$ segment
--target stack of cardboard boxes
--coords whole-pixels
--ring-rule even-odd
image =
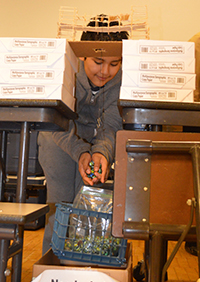
[[[70,109],[74,111],[75,101],[74,94],[75,78],[75,74],[78,70],[78,60],[66,39],[30,38],[0,38],[0,99],[37,99],[59,100],[63,101]]]
[[[122,79],[122,84],[120,92],[120,99],[131,100],[172,101],[170,102],[193,102],[193,92],[195,88],[195,81],[196,77],[195,72],[195,47],[193,42],[178,42],[170,41],[148,40],[123,40],[122,51],[123,60],[122,67],[123,72]]]

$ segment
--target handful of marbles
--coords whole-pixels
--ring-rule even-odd
[[[96,177],[94,173],[94,163],[92,160],[89,164],[91,171],[89,174],[87,174],[88,177],[92,179]],[[100,167],[98,171],[97,172],[101,174],[102,172],[101,165],[100,163]]]

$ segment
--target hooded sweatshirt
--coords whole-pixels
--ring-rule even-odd
[[[76,76],[76,112],[78,115],[78,119],[69,121],[69,130],[65,132],[57,132],[53,133],[53,140],[60,148],[70,155],[70,156],[74,161],[78,162],[80,155],[85,152],[89,152],[91,155],[98,152],[104,155],[108,162],[112,163],[114,158],[115,146],[115,138],[116,132],[122,128],[122,119],[119,113],[117,102],[119,98],[119,94],[121,82],[121,68],[112,80],[108,82],[94,95],[93,95],[90,84],[84,69],[84,62],[80,60],[80,69]]]

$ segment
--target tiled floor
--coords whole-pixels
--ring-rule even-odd
[[[193,256],[186,252],[184,248],[184,244],[183,244],[172,262],[168,270],[168,276],[169,282],[177,282],[177,281],[181,282],[185,281],[190,282],[196,282],[198,278],[198,262],[197,257]],[[42,253],[42,242],[44,229],[40,229],[35,231],[25,231],[24,238],[23,262],[22,277],[21,282],[31,282],[32,278],[32,268],[34,263],[41,257]],[[133,266],[137,265],[138,261],[140,261],[143,257],[144,245],[143,241],[132,241],[133,247]],[[177,242],[169,242],[169,255]],[[7,282],[11,281],[10,277],[8,277]]]
[[[181,282],[185,281],[190,282],[196,282],[198,278],[198,261],[197,257],[190,254],[186,252],[184,247],[184,243],[183,243],[171,264],[168,270],[168,282],[173,282],[177,281]],[[143,256],[144,245],[143,241],[132,241],[133,249],[133,266],[137,265],[137,262],[140,261]],[[172,241],[168,243],[168,254],[170,255],[176,243],[177,242],[172,242]]]

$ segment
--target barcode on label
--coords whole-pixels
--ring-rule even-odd
[[[141,52],[147,53],[148,51],[148,47],[141,47]]]
[[[54,41],[49,41],[48,44],[49,47],[54,47],[55,43]]]
[[[141,69],[148,69],[148,64],[144,63],[141,63]]]
[[[175,98],[176,97],[176,93],[174,92],[168,92],[168,97],[171,98]]]
[[[43,88],[41,87],[36,87],[36,93],[40,93],[43,92]]]
[[[53,73],[51,72],[47,72],[46,75],[46,77],[50,78],[53,77]]]
[[[185,79],[183,78],[177,78],[177,83],[180,83],[181,84],[185,82]]]
[[[41,55],[39,59],[41,60],[39,61],[45,61],[46,59],[46,55]]]

